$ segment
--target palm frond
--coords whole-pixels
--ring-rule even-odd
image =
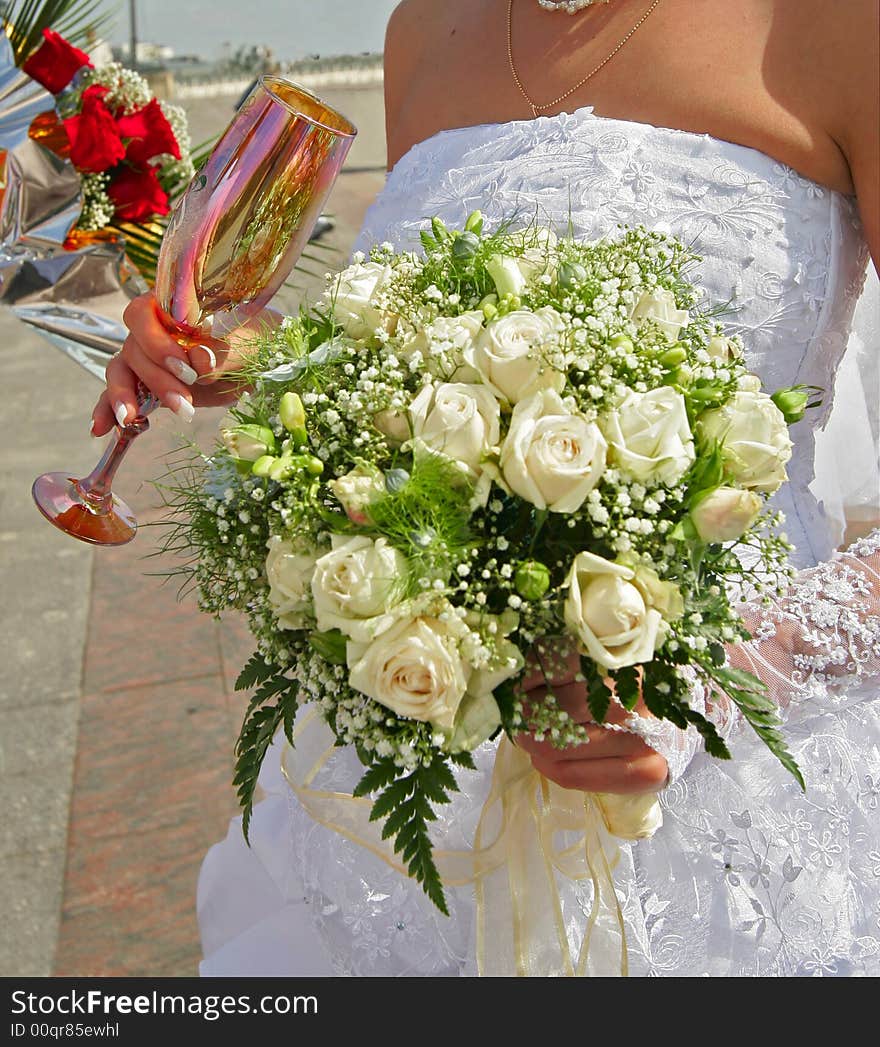
[[[101,12],[101,0],[0,0],[0,15],[14,52],[16,65],[21,65],[41,43],[43,30],[50,27],[81,49],[87,50],[92,33],[97,34],[113,25],[115,12]]]

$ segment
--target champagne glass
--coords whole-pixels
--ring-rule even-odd
[[[158,261],[155,294],[162,321],[184,347],[212,343],[257,314],[276,293],[301,255],[356,134],[355,126],[309,91],[279,76],[263,76],[255,85],[203,167],[193,179],[169,221]],[[63,471],[38,476],[31,491],[38,508],[51,523],[75,538],[100,545],[121,545],[135,537],[137,523],[133,512],[111,489],[112,480],[131,442],[149,427],[148,415],[159,403],[144,386],[139,387],[137,418],[116,430],[115,439],[89,476],[76,480]]]

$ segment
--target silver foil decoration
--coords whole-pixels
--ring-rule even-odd
[[[103,381],[107,360],[120,349],[127,334],[121,316],[130,299],[147,290],[147,285],[125,260],[123,243],[100,242],[69,251],[63,244],[80,215],[82,202],[80,180],[73,166],[28,136],[35,117],[54,110],[54,98],[15,66],[12,48],[5,33],[0,33],[0,156],[5,163],[5,188],[0,206],[0,301],[25,323],[39,331],[47,340]]]

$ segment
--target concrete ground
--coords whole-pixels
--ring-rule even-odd
[[[209,846],[224,836],[238,805],[232,787],[233,748],[246,699],[233,691],[234,679],[253,647],[240,620],[216,622],[199,613],[192,598],[179,603],[175,584],[157,576],[173,563],[157,553],[161,540],[161,498],[152,483],[165,473],[164,456],[179,445],[181,425],[167,410],[157,413],[152,429],[134,444],[114,484],[144,525],[133,543],[117,549],[96,549],[65,536],[43,520],[31,502],[30,487],[37,474],[51,469],[88,473],[105,444],[89,437],[88,422],[100,384],[5,311],[0,311],[0,377],[4,403],[0,418],[0,574],[3,598],[0,602],[0,824],[0,976],[195,975],[200,954],[195,915],[195,888],[200,860]],[[338,181],[327,207],[336,222],[319,269],[335,267],[346,258],[366,208],[384,182],[384,136],[380,89],[363,89],[331,99],[362,128],[361,151]],[[209,409],[183,435],[210,447],[223,411]],[[213,112],[196,114],[203,135],[229,115],[219,104]],[[316,282],[296,275],[296,287],[312,292]],[[283,291],[288,308],[298,300],[299,291]]]

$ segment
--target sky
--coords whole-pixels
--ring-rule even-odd
[[[173,46],[177,54],[194,53],[207,58],[220,58],[227,43],[234,52],[241,45],[270,45],[278,58],[290,60],[316,53],[324,55],[381,51],[386,23],[398,0],[135,0],[139,40]],[[126,42],[129,36],[129,0],[105,0],[104,7],[117,12],[114,32],[109,35],[112,42]]]

